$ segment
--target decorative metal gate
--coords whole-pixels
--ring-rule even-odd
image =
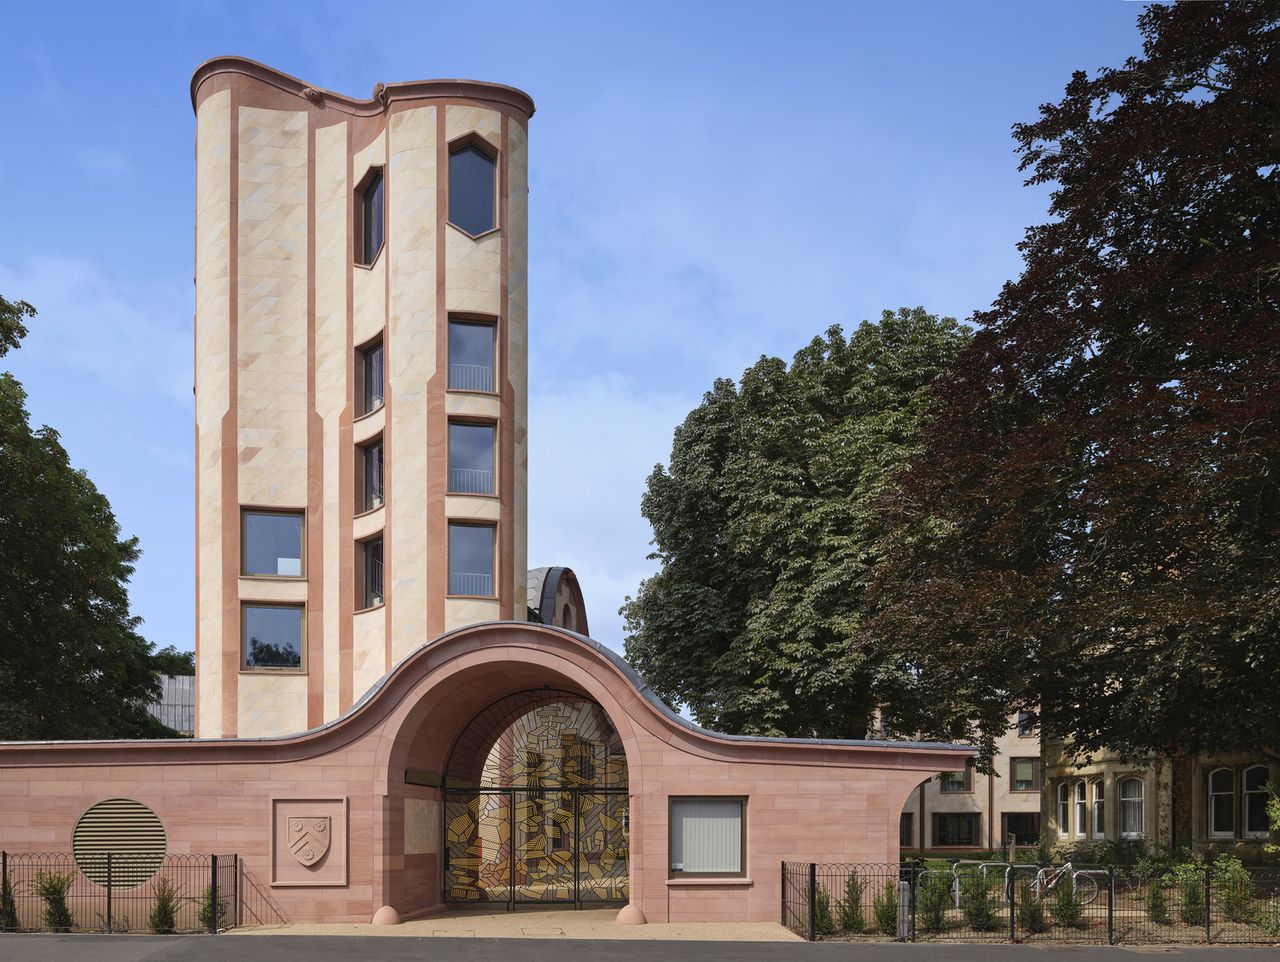
[[[508,696],[481,712],[458,739],[451,752],[444,783],[444,900],[451,903],[502,902],[511,907],[523,903],[587,903],[626,902],[628,895],[629,824],[626,762],[618,735],[599,705],[581,696],[563,692],[539,691]]]

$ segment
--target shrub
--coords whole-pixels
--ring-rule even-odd
[[[1161,881],[1157,879],[1151,882],[1144,899],[1147,916],[1151,922],[1161,925],[1168,925],[1171,921],[1167,901]]]
[[[176,915],[179,899],[179,889],[170,879],[161,877],[153,885],[153,898],[152,907],[148,917],[148,926],[155,934],[173,934],[176,928]]]
[[[1280,902],[1272,900],[1262,909],[1257,918],[1257,924],[1271,937],[1280,939]]]
[[[0,880],[0,931],[17,931],[18,923],[15,904],[8,874],[6,873]]]
[[[814,926],[817,936],[825,936],[834,934],[836,927],[832,914],[830,897],[826,890],[819,886],[814,893]]]
[[[1254,912],[1254,887],[1253,878],[1240,859],[1232,855],[1222,854],[1215,859],[1212,866],[1212,882],[1225,918],[1233,922],[1247,923],[1253,920]]]
[[[1016,924],[1020,930],[1035,934],[1043,933],[1048,928],[1043,901],[1037,895],[1030,882],[1025,880],[1018,884],[1016,891],[1017,900],[1016,911]]]
[[[918,923],[927,933],[937,933],[946,929],[946,915],[951,896],[951,876],[940,871],[934,870],[929,872],[918,886],[917,899],[917,915]]]
[[[973,929],[979,931],[991,931],[1001,927],[992,892],[992,882],[978,872],[962,877],[961,890],[961,907],[964,920]]]
[[[1175,865],[1165,877],[1165,884],[1171,884],[1176,888],[1179,897],[1178,918],[1182,923],[1192,926],[1202,926],[1205,922],[1205,892],[1204,888],[1205,872],[1202,864],[1195,861],[1185,861]]]
[[[1062,874],[1054,888],[1050,911],[1055,924],[1065,927],[1074,927],[1079,926],[1083,919],[1082,907],[1076,897],[1074,879],[1071,873],[1067,872]]]
[[[215,928],[220,929],[225,928],[228,915],[228,904],[225,899],[218,898],[215,908],[213,885],[205,887],[200,900],[200,906],[198,910],[198,921],[203,931],[209,931]]]
[[[897,936],[899,906],[897,883],[888,880],[880,893],[875,894],[873,901],[873,915],[876,928],[884,935]]]
[[[36,893],[46,905],[41,916],[44,927],[53,932],[69,932],[74,924],[66,899],[76,877],[76,872],[72,870],[67,872],[47,871],[36,872],[34,883]]]
[[[840,927],[843,931],[858,934],[864,933],[867,927],[863,909],[863,902],[865,883],[855,870],[851,870],[845,882],[843,893],[844,897],[840,905],[839,915]]]

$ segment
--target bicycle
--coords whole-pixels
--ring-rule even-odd
[[[1100,890],[1091,870],[1075,870],[1072,862],[1066,862],[1056,870],[1049,867],[1041,867],[1029,884],[1031,897],[1043,900],[1053,894],[1064,878],[1070,875],[1076,901],[1083,906],[1094,902]],[[1007,894],[1011,896],[1016,879],[1012,879],[1007,884]]]

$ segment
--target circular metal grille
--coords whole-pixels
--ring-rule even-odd
[[[166,833],[160,819],[152,809],[130,798],[111,798],[96,803],[84,812],[75,826],[72,837],[72,853],[78,867],[87,878],[105,888],[109,878],[111,889],[128,889],[137,887],[152,878],[161,867],[167,848]]]

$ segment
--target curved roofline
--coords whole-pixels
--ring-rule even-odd
[[[0,741],[0,748],[107,745],[125,747],[225,746],[298,743],[337,729],[361,713],[398,675],[426,653],[462,635],[486,628],[518,628],[561,635],[592,650],[618,672],[651,707],[669,723],[711,742],[749,743],[763,745],[801,745],[817,748],[865,748],[904,751],[977,753],[975,747],[956,743],[875,739],[829,739],[728,734],[705,729],[676,712],[654,692],[635,669],[616,652],[594,639],[560,627],[512,620],[482,622],[451,630],[420,646],[396,663],[343,714],[317,727],[285,735],[230,738],[120,739],[21,741]]]
[[[384,113],[394,101],[430,98],[453,97],[490,102],[512,108],[531,118],[536,109],[532,98],[525,92],[512,86],[482,81],[459,79],[436,79],[378,84],[371,98],[361,99],[311,85],[300,79],[249,58],[227,55],[210,59],[199,65],[193,73],[190,87],[193,109],[198,108],[198,90],[205,81],[218,74],[234,73],[263,82],[307,100],[319,99],[323,103],[353,114],[365,116]]]

